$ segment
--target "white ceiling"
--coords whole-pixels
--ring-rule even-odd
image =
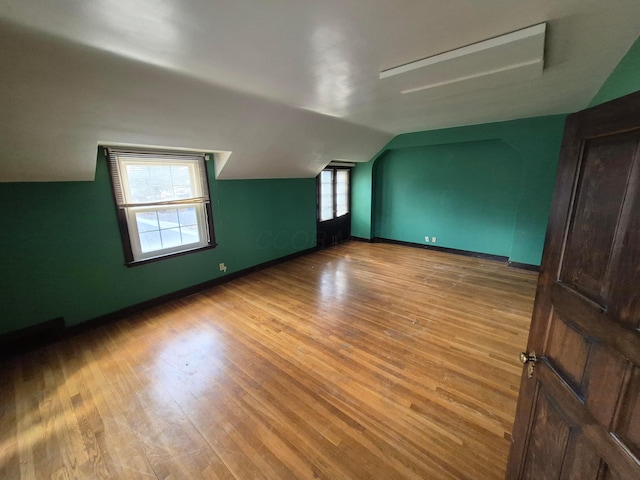
[[[108,0],[2,0],[0,7],[0,122],[0,181],[92,180],[98,142],[127,143],[231,151],[228,161],[217,164],[219,178],[313,177],[332,159],[367,161],[395,134],[407,132],[574,111],[584,108],[640,33],[640,0]],[[381,71],[547,21],[545,68],[541,76],[487,75],[406,94],[406,77],[378,78]]]

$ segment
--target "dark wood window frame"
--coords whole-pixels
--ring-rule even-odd
[[[342,217],[351,213],[351,172],[352,168],[350,167],[329,166],[323,169],[317,177],[316,201],[317,211],[317,222],[323,222],[333,220]],[[321,219],[321,180],[322,172],[332,171],[332,184],[333,208],[332,217],[327,219]],[[337,171],[346,171],[348,176],[347,189],[347,212],[339,216],[337,214]]]
[[[129,148],[125,147],[105,147],[105,154],[109,170],[113,195],[125,259],[125,265],[131,267],[216,248],[213,215],[210,198],[210,189],[206,163],[209,158],[208,154],[179,151]],[[120,161],[124,158],[146,159],[151,164],[160,164],[164,162],[175,164],[184,161],[197,166],[193,168],[194,174],[194,181],[198,183],[200,194],[196,197],[185,200],[178,200],[147,202],[143,204],[134,204],[128,203],[124,178],[120,169]],[[197,223],[200,240],[196,246],[192,244],[183,245],[183,250],[178,246],[171,249],[156,250],[158,254],[144,253],[144,258],[137,258],[136,250],[132,246],[132,230],[137,231],[137,227],[131,225],[131,208],[149,208],[152,212],[154,206],[159,209],[163,207],[176,208],[182,204],[190,205],[201,204],[202,212],[197,214],[198,219]]]

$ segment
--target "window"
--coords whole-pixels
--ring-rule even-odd
[[[108,148],[109,167],[125,254],[126,264],[133,265],[177,254],[215,247],[213,223],[205,161],[204,155],[158,151],[129,150],[116,148]]]
[[[333,219],[349,213],[349,184],[350,170],[343,168],[329,168],[322,171],[319,178],[319,220],[324,221]]]

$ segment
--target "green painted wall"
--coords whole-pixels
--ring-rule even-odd
[[[378,162],[375,179],[375,215],[374,220],[375,236],[424,244],[426,235],[437,238],[437,245],[458,249],[506,256],[510,256],[518,205],[520,185],[521,157],[514,149],[498,139],[489,141],[407,148],[390,150]]]
[[[372,170],[374,165],[374,161],[370,161],[365,163],[359,163],[352,169],[351,184],[352,207],[351,216],[351,235],[355,237],[371,239],[372,211]]]
[[[437,236],[437,246],[508,256],[514,262],[539,265],[544,241],[563,130],[565,115],[558,115],[399,135],[390,141],[380,154],[367,164],[360,164],[354,170],[354,182],[371,185],[369,199],[362,188],[353,194],[353,235],[365,238],[377,236],[408,242],[424,243],[424,235]]]
[[[640,90],[640,37],[639,37],[613,71],[591,102],[590,106],[594,106],[625,95]]]
[[[99,153],[95,182],[85,182],[0,184],[0,203],[3,213],[3,226],[0,238],[0,334],[62,316],[69,326],[110,312],[221,276],[217,264],[224,261],[228,267],[227,274],[315,246],[316,242],[315,197],[315,179],[218,181],[214,180],[213,163],[208,163],[217,245],[215,249],[130,268],[125,267],[121,243],[105,160]]]

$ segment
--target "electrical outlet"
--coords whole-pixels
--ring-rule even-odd
[[[435,236],[433,237],[432,237],[431,241],[433,242],[431,243],[436,243],[437,238]]]
[[[227,268],[225,264],[223,263],[219,263],[219,267],[220,271],[227,273],[226,272]]]
[[[429,236],[425,236],[425,242],[428,243],[430,242],[430,240]]]

